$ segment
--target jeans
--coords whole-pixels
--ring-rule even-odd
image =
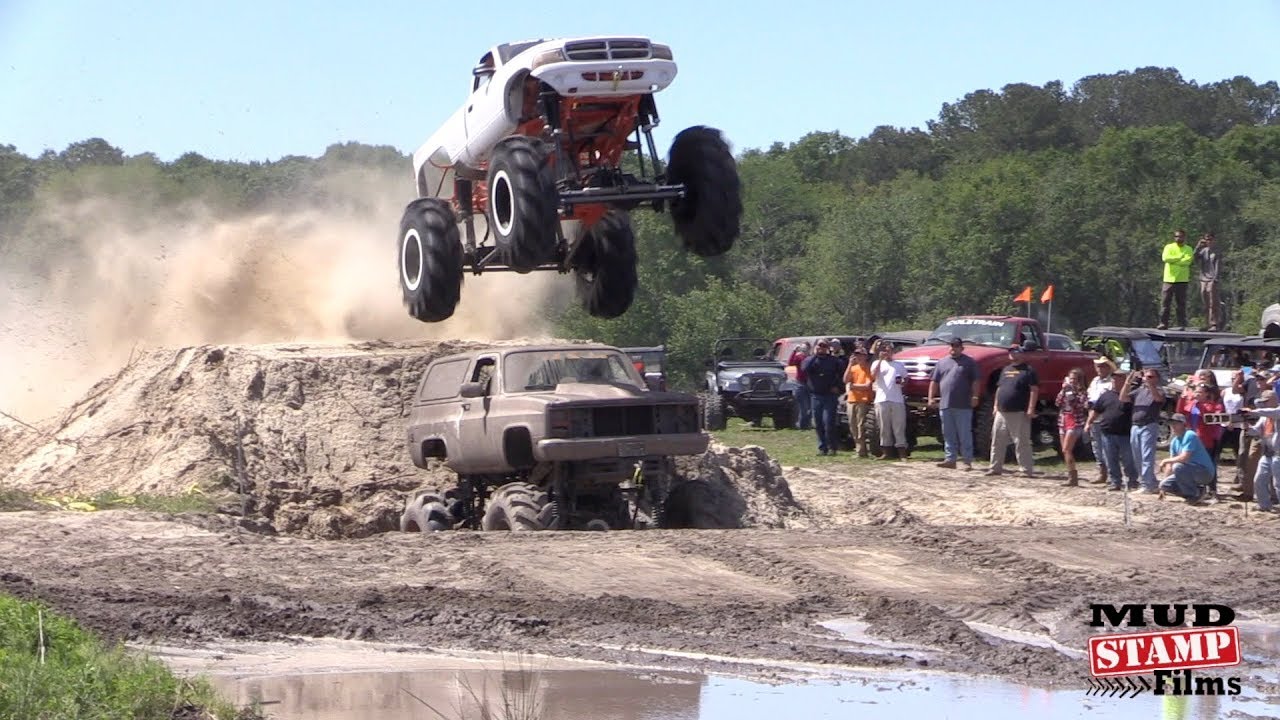
[[[1263,454],[1258,463],[1254,481],[1254,498],[1261,510],[1269,510],[1274,506],[1273,491],[1276,497],[1280,497],[1280,458]]]
[[[1138,483],[1138,474],[1133,453],[1130,444],[1130,435],[1117,435],[1104,432],[1102,436],[1107,462],[1111,488],[1123,488],[1121,473],[1122,466],[1131,487],[1136,487]]]
[[[813,411],[811,390],[805,384],[800,384],[797,388],[795,394],[798,413],[796,420],[796,428],[803,430],[810,429]]]
[[[1207,468],[1187,463],[1174,463],[1172,473],[1160,482],[1159,488],[1168,492],[1172,492],[1189,500],[1193,500],[1199,497],[1201,486],[1208,486],[1213,480],[1213,471]]]
[[[823,394],[813,393],[812,397],[813,413],[813,423],[818,437],[819,452],[836,451],[838,440],[836,421],[837,396],[833,394]]]
[[[1155,474],[1156,458],[1156,446],[1158,438],[1158,422],[1145,425],[1134,425],[1130,432],[1130,443],[1134,464],[1138,467],[1143,489],[1150,491],[1156,491],[1158,484]]]
[[[1088,435],[1094,456],[1100,469],[1107,470],[1105,447],[1102,438],[1103,434],[1100,425],[1094,424],[1089,426],[1089,433]]]
[[[997,410],[993,418],[992,441],[990,463],[990,469],[999,472],[1003,470],[1006,450],[1010,442],[1014,444],[1018,462],[1025,473],[1030,474],[1034,468],[1034,459],[1031,438],[1031,420],[1025,411],[1001,411]]]
[[[949,462],[955,462],[958,456],[966,463],[972,463],[974,456],[972,424],[973,412],[972,408],[947,408],[940,411],[944,440],[944,459]]]

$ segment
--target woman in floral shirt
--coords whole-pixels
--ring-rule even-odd
[[[1056,399],[1056,405],[1059,410],[1058,417],[1058,426],[1062,451],[1068,470],[1068,480],[1064,485],[1068,487],[1078,487],[1078,474],[1073,450],[1082,434],[1088,414],[1088,400],[1083,371],[1079,368],[1073,368],[1064,379],[1061,389]]]

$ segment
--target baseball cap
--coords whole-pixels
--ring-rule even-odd
[[[1169,423],[1177,423],[1185,425],[1187,424],[1187,420],[1186,416],[1182,413],[1173,413],[1169,418]]]
[[[1266,390],[1259,394],[1258,401],[1259,404],[1263,404],[1269,406],[1274,405],[1276,401],[1276,394],[1270,390]]]
[[[952,337],[949,342],[949,346],[955,347],[959,346],[962,347],[964,343],[963,338],[956,336],[958,337]]]
[[[816,342],[816,347],[830,347],[829,341],[825,339],[821,339]]]

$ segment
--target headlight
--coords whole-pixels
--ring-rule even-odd
[[[652,58],[657,59],[674,60],[671,48],[669,46],[660,44],[652,44],[651,48]]]
[[[566,61],[566,57],[561,49],[557,48],[541,52],[532,59],[531,64],[531,69],[535,69],[543,65]]]

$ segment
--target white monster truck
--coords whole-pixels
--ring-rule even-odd
[[[417,196],[405,209],[398,240],[400,284],[409,315],[428,323],[450,318],[459,302],[464,271],[574,271],[581,301],[592,316],[614,318],[628,310],[637,285],[636,250],[628,211],[642,205],[669,210],[684,247],[703,257],[724,254],[739,235],[742,207],[737,166],[719,131],[698,125],[684,130],[674,138],[665,167],[659,165],[651,132],[659,121],[654,98],[677,74],[670,47],[639,37],[602,37],[527,41],[497,45],[483,55],[474,69],[468,101],[413,154]],[[477,233],[476,215],[483,221],[483,233]]]

